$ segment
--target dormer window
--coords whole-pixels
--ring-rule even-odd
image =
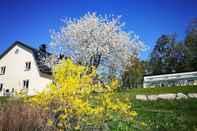
[[[25,65],[25,70],[27,71],[31,69],[31,62],[26,62]]]
[[[2,66],[4,67],[1,67],[1,71],[0,74],[3,75],[5,74],[6,66]]]

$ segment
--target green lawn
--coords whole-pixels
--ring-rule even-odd
[[[194,87],[187,87],[157,88],[150,88],[142,89],[144,88],[135,89],[131,89],[127,91],[122,91],[117,93],[116,96],[122,99],[126,99],[126,98],[130,100],[133,106],[133,109],[138,112],[139,116],[138,114],[137,120],[145,122],[147,125],[147,129],[145,130],[152,131],[178,131],[176,130],[183,131],[197,131],[197,99],[179,100],[174,100],[170,101],[166,100],[150,101],[141,101],[135,100],[135,95],[138,94],[151,94],[170,93],[174,93],[181,92],[186,94],[189,93],[197,93],[197,86],[192,86]]]
[[[146,130],[155,131],[177,131],[175,130],[183,131],[197,131],[197,100],[191,99],[187,100],[169,101],[157,101],[152,102],[132,101],[133,105],[133,109],[137,111],[139,115],[137,119],[140,121],[144,121],[147,125],[148,129]]]

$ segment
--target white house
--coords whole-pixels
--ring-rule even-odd
[[[41,60],[39,57],[40,54],[44,54],[45,56],[49,56],[50,54],[46,52],[45,47],[44,45],[43,47],[39,49],[35,49],[22,43],[18,41],[16,41],[13,45],[6,50],[0,57],[0,96],[10,95],[14,95],[15,93],[23,90],[23,91],[27,92],[28,95],[34,95],[48,85],[52,80],[51,70],[47,66],[42,64]]]
[[[179,73],[167,74],[159,75],[145,76],[144,79],[144,88],[151,87],[161,87],[176,86],[180,86],[193,85],[197,85],[197,71],[193,72],[189,72]]]

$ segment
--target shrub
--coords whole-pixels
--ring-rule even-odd
[[[118,81],[114,80],[110,83],[104,86],[100,83],[95,83],[94,79],[96,76],[96,72],[94,69],[91,73],[87,73],[88,68],[84,66],[74,64],[71,60],[68,59],[55,66],[54,71],[54,82],[42,92],[37,95],[33,97],[28,101],[37,108],[42,108],[46,111],[51,113],[51,117],[48,121],[48,124],[61,130],[87,130],[87,127],[96,128],[101,130],[110,128],[110,123],[111,121],[119,123],[119,121],[131,124],[135,123],[134,119],[137,114],[136,112],[131,110],[131,106],[127,103],[123,102],[117,98],[114,98],[113,95],[118,86]],[[118,125],[114,125],[114,127]]]

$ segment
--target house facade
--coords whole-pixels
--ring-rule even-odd
[[[144,82],[143,84],[144,88],[151,87],[163,87],[180,86],[193,85],[197,85],[197,71],[195,72],[189,72],[179,73],[167,74],[161,75],[145,76],[144,78]]]
[[[0,96],[7,96],[14,95],[18,92],[23,91],[27,93],[27,95],[34,95],[38,92],[42,91],[52,80],[51,70],[40,62],[39,55],[45,53],[43,54],[50,55],[46,51],[38,49],[35,49],[20,42],[16,41],[13,45],[6,50],[0,57]]]

